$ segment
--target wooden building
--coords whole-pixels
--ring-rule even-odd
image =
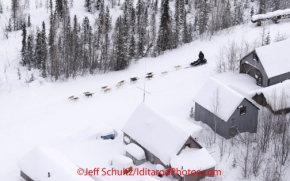
[[[278,42],[272,44],[257,48],[245,56],[240,60],[240,73],[244,73],[249,75],[255,79],[257,85],[264,87],[270,86],[275,84],[280,83],[290,78],[290,54],[289,50],[290,44],[290,40],[286,40]]]
[[[195,138],[199,133],[202,128],[201,127],[190,122],[189,121],[170,117],[162,115],[158,113],[149,107],[145,103],[141,103],[136,109],[131,116],[123,128],[124,136],[124,143],[129,144],[133,143],[137,145],[144,150],[145,154],[146,160],[154,164],[159,164],[165,167],[167,169],[172,167],[170,162],[173,156],[177,156],[177,157],[183,153],[184,149],[189,149],[190,152],[201,149],[205,149],[197,142]],[[210,163],[208,167],[202,167],[203,162],[198,162],[193,160],[190,164],[195,165],[199,168],[204,168],[209,170],[213,170],[216,163],[207,151],[206,151],[203,159],[205,162]],[[186,180],[199,180],[201,177],[190,176],[181,176],[177,174],[172,175],[180,181],[182,181],[187,177]]]
[[[214,131],[221,136],[227,139],[231,138],[240,133],[245,132],[256,133],[257,129],[258,119],[258,114],[259,108],[254,104],[246,98],[237,92],[222,83],[214,78],[210,78],[199,91],[196,95],[194,99],[195,103],[195,121],[201,121],[209,126]]]

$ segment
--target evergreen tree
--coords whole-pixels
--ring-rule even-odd
[[[160,25],[158,34],[157,43],[155,49],[157,55],[163,54],[162,53],[166,50],[171,49],[171,43],[170,39],[171,35],[171,20],[169,12],[169,0],[164,0],[162,1],[161,10]]]
[[[40,31],[38,30],[40,29],[37,29],[36,36],[36,44],[34,53],[35,53],[34,57],[35,63],[35,68],[41,69],[42,57],[42,35]]]
[[[131,11],[129,12],[131,12],[130,19],[130,33],[135,34],[136,33],[135,28],[136,30],[136,15],[135,8],[133,7],[131,7]]]
[[[150,42],[153,43],[155,42],[156,36],[156,15],[154,11],[151,11],[150,24]]]
[[[265,41],[265,45],[269,45],[271,43],[270,32],[271,31],[268,31]]]
[[[27,23],[27,27],[30,27],[31,25],[31,20],[30,15],[29,13]]]
[[[275,11],[280,9],[280,2],[281,4],[280,0],[274,0],[274,9],[273,10]],[[289,1],[288,3],[290,3]]]
[[[91,12],[92,7],[92,3],[91,0],[85,0],[85,6],[87,11],[90,12]]]
[[[26,46],[26,40],[27,34],[26,25],[24,22],[22,30],[22,50],[21,48],[22,61],[21,63],[24,67],[26,64],[25,60]]]
[[[96,10],[99,10],[100,9],[101,1],[102,0],[97,0],[96,4],[95,5]]]
[[[175,2],[175,11],[174,18],[175,22],[174,31],[174,39],[173,44],[174,42],[173,48],[175,48],[179,45],[180,37],[180,20],[179,22],[180,18],[180,1],[178,0],[176,1]]]
[[[19,23],[19,7],[20,9],[19,4],[19,0],[12,0],[11,3],[12,3],[11,6],[11,12],[12,26],[13,30],[18,30],[19,26],[21,29],[21,25]]]
[[[46,60],[47,62],[47,40],[45,28],[45,24],[43,21],[42,25],[41,40],[41,67],[42,77],[44,77],[44,79],[47,75],[47,68],[46,64],[47,66]]]
[[[133,34],[131,34],[130,42],[129,49],[129,57],[132,59],[134,59],[136,54],[135,49],[135,39]]]
[[[158,10],[158,0],[155,0],[154,6],[154,10],[156,14]]]
[[[225,6],[225,10],[222,13],[222,23],[221,28],[224,29],[228,28],[232,25],[231,21],[232,22],[231,5],[230,2],[228,1],[230,0],[228,0]]]
[[[199,20],[198,23],[199,33],[200,35],[206,32],[207,28],[208,28],[209,14],[210,9],[209,4],[207,1],[207,0],[200,2],[200,6],[198,12],[198,17],[199,15],[198,20]]]
[[[1,0],[0,1],[0,14],[3,14],[3,5]]]
[[[258,14],[262,14],[266,13],[266,0],[259,0],[258,3],[259,7]]]
[[[190,42],[190,38],[188,28],[187,26],[189,25],[187,23],[186,12],[184,12],[184,15],[183,22],[184,20],[183,25],[183,29],[182,27],[183,31],[182,42],[185,43],[189,43]]]
[[[252,5],[250,13],[251,17],[254,15],[254,7]]]
[[[117,19],[116,24],[116,36],[114,45],[115,45],[114,49],[115,53],[115,57],[114,70],[117,70],[115,71],[126,69],[124,68],[128,67],[129,63],[127,56],[125,41],[123,34],[124,34],[123,25],[124,25],[122,17],[121,16]]]
[[[33,55],[34,54],[33,51],[33,44],[34,44],[33,40],[33,36],[31,35],[29,35],[27,39],[27,47],[25,56],[25,60],[27,67],[28,65],[28,70],[31,70],[31,66],[34,64]]]
[[[235,25],[243,23],[244,19],[244,8],[243,8],[241,3],[238,3],[236,7],[235,8],[234,19],[234,23]]]
[[[59,18],[62,19],[64,14],[64,5],[63,1],[67,1],[65,0],[55,0],[55,10],[56,16],[57,14]]]
[[[186,16],[185,18],[186,13],[185,9],[184,0],[180,0],[179,13],[180,16],[179,21],[180,34],[179,35],[180,39],[179,44],[182,44],[183,40],[182,42],[182,38],[186,32],[184,30],[184,23]]]

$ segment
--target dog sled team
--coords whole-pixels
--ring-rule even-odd
[[[199,58],[199,59],[189,64],[192,66],[195,66],[202,65],[207,63],[207,60],[206,60],[204,55],[202,51],[200,51],[198,56]],[[100,88],[104,91],[102,92],[106,93],[111,92],[111,90],[112,88],[107,87],[109,86],[104,86]],[[150,72],[146,74],[145,78],[149,80],[153,78],[154,77],[154,73],[152,72]],[[122,87],[125,83],[125,80],[124,80],[117,82],[116,87],[118,88]],[[135,83],[137,82],[139,78],[137,77],[131,77],[130,79],[130,83]],[[82,93],[86,96],[84,97],[92,97],[94,93],[88,92],[89,91]],[[77,101],[81,98],[77,97],[71,96],[67,99],[69,99],[73,101]],[[181,69],[182,66],[181,65],[177,65],[173,67],[177,70]],[[168,71],[165,71],[161,72],[161,75],[167,75],[168,73]]]

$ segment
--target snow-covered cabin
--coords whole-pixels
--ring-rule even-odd
[[[71,161],[61,152],[52,148],[42,146],[38,146],[33,149],[18,162],[19,167],[21,172],[21,177],[28,181],[58,181],[62,180],[79,181],[93,181],[93,179],[87,176],[81,176],[77,174],[78,167]]]
[[[171,163],[170,162],[173,156],[179,155],[185,148],[196,149],[202,149],[202,146],[194,139],[198,135],[202,128],[201,127],[190,122],[182,119],[169,117],[161,114],[155,111],[144,103],[141,103],[135,110],[123,128],[124,136],[124,144],[130,144],[134,143],[144,150],[146,158],[146,160],[154,164],[160,164],[166,168],[170,168]],[[175,177],[179,180],[181,180],[180,177]],[[209,154],[206,156],[211,157]],[[200,164],[198,163],[191,163],[194,164]]]
[[[221,136],[227,139],[233,137],[239,133],[246,132],[255,133],[257,130],[258,114],[259,108],[245,97],[224,84],[212,77],[203,85],[203,86],[195,96],[194,98],[195,104],[195,121],[201,121],[209,126],[214,131]]]
[[[256,84],[265,87],[273,85],[284,81],[290,78],[290,51],[288,50],[290,46],[290,39],[281,41],[257,48],[245,56],[240,60],[240,73],[244,73],[249,75],[256,80]]]

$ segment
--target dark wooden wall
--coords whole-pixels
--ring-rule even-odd
[[[255,133],[257,131],[258,117],[258,108],[256,107],[246,99],[244,99],[238,107],[241,105],[243,105],[247,107],[246,114],[244,115],[240,115],[240,109],[236,108],[232,115],[227,122],[226,122],[219,118],[216,118],[216,132],[221,136],[227,139],[231,138],[237,134],[233,135],[230,134],[230,130],[231,128],[236,126],[236,127],[240,133],[245,132]],[[212,128],[213,131],[215,131],[215,122],[214,115],[208,110],[207,110],[201,106],[197,103],[195,103],[195,120],[197,121],[201,121],[208,125],[208,126]]]

